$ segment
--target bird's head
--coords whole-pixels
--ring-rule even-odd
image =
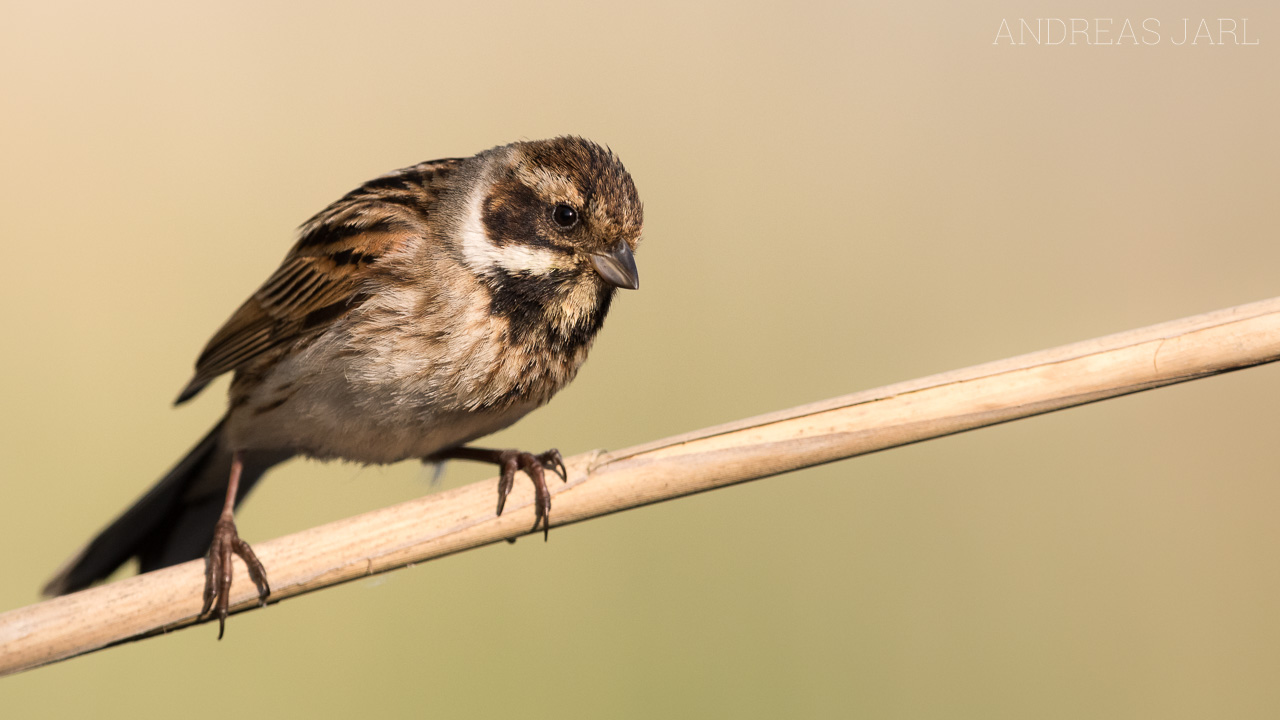
[[[476,183],[471,187],[461,229],[463,260],[476,274],[502,280],[523,279],[548,281],[567,290],[588,283],[611,295],[612,288],[637,289],[639,281],[634,254],[640,240],[644,211],[631,177],[618,158],[606,148],[580,137],[559,137],[555,139],[514,143],[482,154]]]

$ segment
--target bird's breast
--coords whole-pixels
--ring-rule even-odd
[[[412,298],[380,293],[378,300],[275,365],[249,396],[233,408],[227,431],[239,449],[284,449],[318,458],[338,458],[367,463],[385,463],[421,457],[501,430],[549,399],[575,376],[591,343],[556,344],[552,327],[512,326],[515,319],[492,311],[492,298],[482,293],[425,307]],[[528,323],[528,312],[518,319]]]

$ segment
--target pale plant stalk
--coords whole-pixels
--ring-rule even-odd
[[[568,459],[569,482],[553,484],[552,526],[564,525],[622,510],[971,429],[1270,362],[1280,358],[1280,297],[849,395],[611,452],[597,451]],[[502,516],[494,516],[496,478],[428,496],[255,545],[271,576],[272,603],[343,582],[526,534],[534,521],[530,484],[518,482]],[[0,674],[14,673],[125,641],[198,623],[204,582],[204,561],[193,561],[0,614]],[[256,609],[256,591],[237,558],[231,612]]]

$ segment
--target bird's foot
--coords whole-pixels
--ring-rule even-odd
[[[535,521],[531,530],[536,532],[541,523],[544,530],[544,540],[549,536],[549,518],[551,507],[551,496],[546,483],[544,470],[550,470],[560,476],[563,481],[567,481],[567,472],[561,455],[558,450],[553,449],[537,455],[527,452],[512,450],[499,451],[497,461],[501,468],[501,477],[499,483],[499,494],[496,514],[501,515],[507,498],[514,485],[515,473],[519,470],[524,470],[533,483],[535,491]]]
[[[551,495],[546,483],[544,470],[550,470],[561,477],[562,481],[567,481],[567,471],[561,454],[556,448],[537,454],[515,450],[499,450],[461,447],[448,450],[433,455],[431,459],[464,459],[497,464],[500,468],[496,515],[501,515],[507,498],[514,486],[515,474],[522,469],[533,482],[535,493],[535,521],[531,530],[535,532],[540,525],[544,528],[544,541],[549,533],[549,516],[551,508]]]
[[[213,610],[219,621],[219,640],[223,637],[230,604],[230,591],[232,583],[232,555],[238,555],[245,563],[252,581],[258,590],[260,603],[265,605],[270,593],[264,566],[258,559],[248,543],[239,538],[233,518],[228,514],[223,514],[215,525],[213,541],[206,559],[206,578],[203,596],[203,605],[200,615],[204,616]]]

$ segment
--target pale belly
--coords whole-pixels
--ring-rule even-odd
[[[532,402],[491,409],[475,409],[474,399],[432,376],[430,367],[408,368],[414,372],[400,378],[375,358],[346,356],[341,363],[317,363],[305,357],[284,362],[275,368],[247,402],[233,409],[228,419],[227,438],[236,450],[283,450],[320,459],[342,459],[363,463],[382,464],[417,458],[479,438],[509,426],[540,404]]]
[[[227,428],[232,447],[243,450],[285,450],[320,459],[342,459],[361,463],[382,464],[424,457],[443,449],[463,444],[505,428],[518,420],[533,407],[516,408],[503,412],[437,414],[433,415],[390,411],[374,417],[364,413],[355,414],[326,402],[317,402],[284,407],[258,418],[232,419]]]

